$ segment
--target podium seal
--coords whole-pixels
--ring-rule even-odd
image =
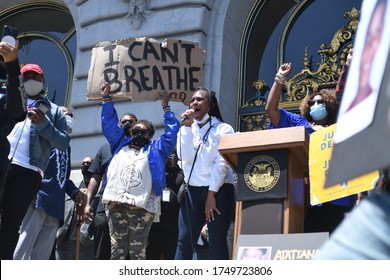
[[[279,180],[280,176],[280,169],[279,165],[276,160],[272,157],[267,155],[261,155],[256,157],[249,161],[245,168],[244,173],[244,180],[247,186],[252,190],[256,192],[266,192],[272,189],[276,185]]]

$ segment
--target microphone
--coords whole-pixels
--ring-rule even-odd
[[[190,118],[186,115],[181,119],[182,124],[185,120],[189,119]]]
[[[182,124],[185,120],[189,119],[189,116],[188,115],[184,115],[181,120]],[[191,113],[189,112],[193,113],[196,111],[193,109],[189,109],[188,112]]]

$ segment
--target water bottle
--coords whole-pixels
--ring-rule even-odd
[[[81,223],[80,232],[80,233],[86,235],[88,232],[89,224],[91,224],[86,222],[82,224]]]

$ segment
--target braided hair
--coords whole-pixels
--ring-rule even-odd
[[[224,122],[219,108],[218,101],[216,97],[216,93],[212,90],[202,87],[197,87],[194,92],[201,91],[203,91],[207,93],[206,96],[209,102],[209,109],[208,114],[217,118],[219,121]]]

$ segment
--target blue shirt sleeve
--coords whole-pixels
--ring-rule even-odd
[[[280,118],[279,122],[278,127],[274,127],[271,121],[268,126],[269,129],[282,128],[293,127],[304,126],[309,135],[314,131],[307,120],[303,117],[301,115],[289,112],[282,108],[277,108],[280,112]]]

